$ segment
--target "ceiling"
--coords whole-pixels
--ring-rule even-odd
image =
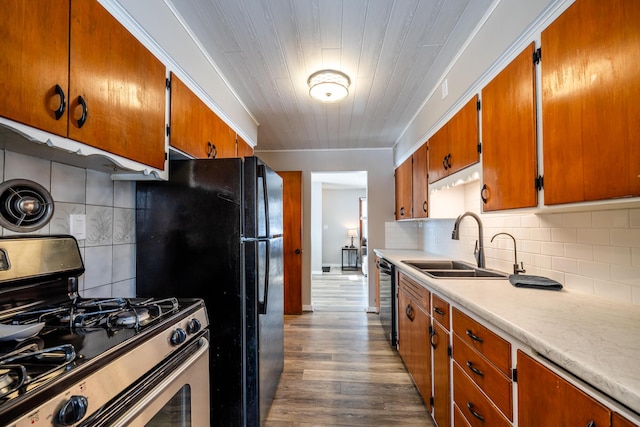
[[[257,150],[292,150],[382,148],[392,147],[431,94],[440,97],[440,85],[447,68],[495,0],[165,0],[181,18],[258,124]],[[309,98],[307,79],[314,72],[325,68],[341,70],[351,78],[350,94],[343,102],[332,104],[322,104]]]

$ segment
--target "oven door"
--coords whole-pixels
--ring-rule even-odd
[[[139,426],[156,427],[164,426],[189,427],[206,426],[210,425],[209,376],[209,348],[208,333],[178,351],[169,359],[158,366],[94,416],[80,425],[85,426],[120,426],[135,427]]]

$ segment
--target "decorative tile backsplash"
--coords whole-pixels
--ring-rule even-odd
[[[93,170],[80,168],[8,151],[0,150],[0,178],[4,181],[17,178],[35,181],[50,191],[55,205],[54,214],[48,225],[32,234],[70,234],[70,214],[86,214],[86,239],[78,241],[85,266],[85,273],[80,279],[80,295],[87,297],[135,297],[135,181],[112,181],[109,174]],[[0,228],[3,236],[20,234]]]
[[[640,305],[640,208],[610,208],[584,207],[589,211],[558,213],[500,213],[480,214],[479,184],[468,186],[468,196],[474,203],[464,205],[482,217],[484,233],[483,237],[487,267],[507,272],[513,272],[514,256],[513,240],[505,236],[497,236],[490,242],[495,233],[504,232],[512,234],[516,239],[518,262],[522,261],[527,274],[542,275],[559,281],[569,290],[592,294],[599,297]],[[432,219],[422,222],[391,222],[386,224],[386,243],[391,248],[419,249],[475,263],[473,253],[478,234],[478,226],[472,218],[464,218],[461,224],[459,241],[451,240],[451,233],[456,218],[446,219]]]

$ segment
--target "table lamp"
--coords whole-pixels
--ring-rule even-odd
[[[354,248],[354,237],[357,237],[358,235],[357,229],[348,229],[348,236],[351,237],[351,243],[350,248]]]

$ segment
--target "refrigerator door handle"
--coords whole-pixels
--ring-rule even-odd
[[[269,215],[269,201],[267,183],[266,176],[267,178],[266,167],[263,163],[257,166],[257,177],[262,180],[262,185],[264,201],[265,231],[266,232],[265,236],[271,236],[270,230]]]
[[[260,242],[264,242],[266,244],[265,251],[265,261],[264,284],[264,291],[262,300],[261,301],[258,295],[258,314],[267,314],[268,289],[269,287],[269,271],[270,267],[269,263],[270,257],[270,240],[264,239],[266,240],[260,240]]]

